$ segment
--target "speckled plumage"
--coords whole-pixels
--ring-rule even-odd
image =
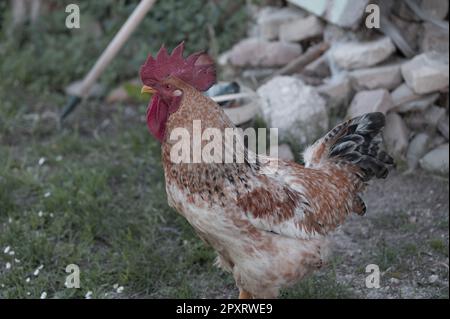
[[[216,78],[210,57],[200,52],[183,59],[183,43],[170,54],[162,47],[155,60],[151,55],[141,69],[141,78],[148,90],[156,92],[147,112],[147,124],[152,135],[162,142],[162,156],[169,204],[185,217],[201,238],[215,249],[218,255],[217,265],[232,273],[240,290],[240,297],[272,298],[277,297],[280,289],[298,281],[311,272],[323,266],[328,254],[327,235],[342,223],[350,213],[365,214],[366,207],[359,195],[363,190],[367,181],[374,177],[383,178],[387,176],[388,166],[392,164],[392,159],[380,149],[380,131],[384,125],[384,116],[380,113],[370,113],[340,124],[304,152],[305,167],[296,163],[254,154],[243,147],[242,140],[237,143],[242,146],[235,151],[226,142],[225,132],[234,126],[219,106],[199,91],[209,88]],[[214,163],[201,162],[195,150],[194,142],[196,134],[200,134],[200,151],[212,143],[215,151],[221,149],[222,160]],[[181,143],[181,150],[190,150],[188,163],[172,161],[171,152],[179,148]],[[202,134],[211,127],[220,134],[219,138],[203,139]],[[181,128],[193,139],[177,139],[176,132]],[[232,158],[246,159],[240,162],[226,162],[227,154]],[[195,123],[201,123],[200,129]]]
[[[218,252],[218,265],[232,273],[239,288],[257,298],[271,298],[277,296],[280,288],[293,284],[315,269],[321,268],[328,254],[327,234],[343,222],[346,216],[353,212],[361,214],[366,207],[358,195],[363,189],[370,174],[361,168],[359,162],[346,159],[344,150],[333,157],[329,156],[339,139],[349,135],[349,127],[356,136],[358,131],[351,124],[374,120],[370,118],[356,119],[343,124],[328,134],[305,152],[306,167],[299,164],[261,156],[259,165],[249,163],[215,164],[174,164],[170,159],[170,151],[174,142],[169,139],[171,131],[178,127],[185,127],[191,134],[193,120],[201,120],[203,129],[213,127],[222,130],[233,126],[220,107],[192,87],[182,81],[172,77],[167,81],[184,92],[180,108],[168,118],[162,153],[169,204],[185,217],[203,240]],[[273,174],[263,174],[264,166],[278,160],[278,170]],[[381,125],[365,138],[361,141],[372,140],[379,132]],[[355,142],[363,143],[355,137]]]

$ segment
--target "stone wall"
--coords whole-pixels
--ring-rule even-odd
[[[235,44],[232,49],[221,56],[220,63],[230,77],[237,76],[256,87],[262,99],[262,112],[268,124],[279,127],[281,138],[288,137],[302,145],[310,143],[339,121],[368,112],[379,111],[386,114],[387,121],[384,137],[386,148],[396,159],[399,167],[411,170],[421,168],[437,174],[448,175],[449,165],[449,116],[448,103],[449,71],[448,0],[426,1],[395,1],[376,1],[380,14],[380,27],[368,29],[366,20],[371,12],[366,12],[368,0],[289,0],[287,5],[256,7],[250,7],[253,17],[248,33],[248,37]],[[315,57],[305,65],[295,65],[296,61],[300,61],[319,43],[329,44],[327,52]],[[279,74],[282,67],[282,76],[269,77],[274,73]],[[296,66],[290,69],[285,66],[291,64]]]

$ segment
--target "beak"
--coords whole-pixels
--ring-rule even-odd
[[[145,93],[152,94],[156,93],[156,90],[153,88],[149,86],[144,85],[141,90],[141,94]]]

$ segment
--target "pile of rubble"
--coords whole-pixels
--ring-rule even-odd
[[[220,64],[229,76],[238,76],[255,87],[261,98],[262,115],[271,127],[278,127],[281,139],[297,144],[305,145],[312,142],[338,121],[368,112],[379,111],[387,114],[387,123],[384,136],[386,146],[397,162],[412,170],[420,167],[434,173],[448,175],[449,169],[449,70],[448,1],[434,0],[377,1],[374,11],[368,0],[343,0],[339,1],[323,0],[288,0],[288,6],[270,6],[252,9],[254,18],[247,38],[242,40],[220,57]],[[380,14],[379,28],[367,28],[367,19],[376,19],[377,9]]]

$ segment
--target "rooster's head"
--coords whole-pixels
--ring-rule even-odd
[[[183,95],[183,89],[176,86],[171,79],[176,78],[184,82],[199,91],[206,91],[214,84],[216,80],[214,64],[211,58],[204,52],[195,53],[186,58],[183,57],[184,43],[181,43],[169,54],[164,46],[160,49],[155,58],[149,55],[144,65],[141,66],[140,72],[141,80],[144,85],[141,92],[154,94],[151,102],[147,110],[147,123],[150,131],[159,141],[163,141],[165,130],[166,122],[170,114],[176,112],[181,103]]]

